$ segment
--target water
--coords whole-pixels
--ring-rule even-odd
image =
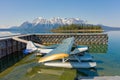
[[[6,70],[1,73],[0,74],[0,80],[73,80],[75,77],[80,76],[116,76],[116,75],[120,76],[120,44],[120,39],[119,34],[120,36],[120,31],[110,31],[112,32],[107,32],[108,34],[109,39],[108,40],[108,45],[100,45],[94,46],[94,50],[93,48],[90,48],[90,52],[94,57],[94,59],[97,63],[97,67],[94,69],[77,69],[79,70],[73,69],[55,68],[48,67],[42,66],[40,65],[42,64],[38,64],[37,61],[38,58],[37,58],[32,54],[28,56],[27,56],[23,59],[18,62]]]
[[[103,76],[103,75],[106,76],[112,76],[119,75],[120,77],[120,69],[119,71],[120,67],[120,39],[119,34],[120,36],[120,31],[110,31],[112,32],[108,32],[109,39],[107,40],[109,40],[108,43],[108,49],[106,53],[102,54],[101,53],[97,54],[92,54],[97,62],[97,71],[98,75]]]
[[[0,38],[7,37],[15,35],[19,35],[21,33],[15,32],[4,31],[0,31]]]
[[[109,38],[108,40],[108,44],[107,49],[105,45],[105,48],[103,47],[105,50],[102,52],[96,52],[92,51],[90,52],[92,56],[94,56],[95,61],[97,62],[97,66],[96,69],[91,71],[92,70],[86,70],[82,69],[78,70],[79,72],[77,73],[81,74],[82,71],[84,74],[84,75],[91,76],[120,76],[120,69],[119,71],[120,67],[120,39],[119,34],[120,36],[120,31],[109,31],[111,32],[107,32]],[[100,49],[100,46],[97,50],[102,49],[103,51],[102,46]]]
[[[18,55],[24,57],[23,59],[16,63],[17,64],[13,63],[14,65],[10,67],[1,73],[0,74],[0,80],[69,80],[67,79],[71,80],[75,80],[74,79],[76,76],[76,70],[74,69],[70,69],[58,68],[46,67],[41,64],[38,64],[37,61],[40,57],[35,57],[35,55],[33,54],[31,54],[25,57],[24,56],[23,54],[19,55],[21,54]],[[17,57],[13,59],[13,62],[18,61],[18,57]],[[0,62],[0,63],[4,63],[2,62]],[[2,60],[5,61],[7,60]]]

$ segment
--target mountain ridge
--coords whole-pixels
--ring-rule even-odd
[[[63,25],[78,24],[87,24],[87,22],[86,21],[79,18],[66,18],[54,17],[50,19],[46,19],[42,17],[39,17],[35,19],[31,22],[27,21],[23,22],[20,26],[12,26],[14,27],[8,29],[12,30],[19,31],[21,32],[22,31],[24,33],[35,33],[46,32],[50,32],[50,30],[58,27]],[[120,30],[120,28],[116,28],[107,26],[101,25],[102,27],[105,31],[116,30]]]
[[[29,32],[31,31],[32,32],[36,32],[34,33],[39,32],[50,32],[51,29],[64,25],[77,24],[86,24],[86,21],[82,20],[79,18],[64,18],[54,17],[50,19],[46,19],[41,17],[39,17],[35,19],[31,22],[27,22],[29,21],[24,22],[19,26],[15,26],[9,29],[17,30],[21,30]]]

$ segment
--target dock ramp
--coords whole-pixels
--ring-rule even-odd
[[[26,44],[30,41],[22,39],[17,36],[13,37],[12,38],[12,39],[20,42],[25,43],[26,43]],[[33,43],[37,46],[40,47],[45,47],[45,46],[37,43]]]

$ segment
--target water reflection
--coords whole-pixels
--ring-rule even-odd
[[[1,58],[0,61],[0,72],[4,71],[4,70],[13,65],[17,62],[21,60],[25,55],[21,53],[23,52],[18,51],[20,52],[16,51],[18,52],[15,52],[6,56]]]
[[[91,44],[86,46],[90,47],[89,48],[89,53],[107,53],[108,47],[108,45],[106,44]]]
[[[80,76],[98,76],[97,69],[96,68],[92,68],[90,69],[77,69],[77,75]]]

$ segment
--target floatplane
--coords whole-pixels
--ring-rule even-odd
[[[96,62],[92,62],[90,61],[94,59],[93,58],[90,54],[86,53],[83,53],[88,50],[88,47],[86,46],[79,46],[75,45],[74,39],[76,38],[72,37],[69,37],[71,38],[64,39],[61,43],[61,44],[49,46],[46,46],[37,48],[34,44],[33,42],[29,41],[27,44],[27,46],[25,52],[31,52],[38,51],[36,52],[42,54],[46,53],[46,55],[45,55],[41,58],[39,59],[38,63],[42,63],[46,66],[58,67],[71,68],[91,68],[96,66]],[[60,61],[57,61],[58,60]]]

